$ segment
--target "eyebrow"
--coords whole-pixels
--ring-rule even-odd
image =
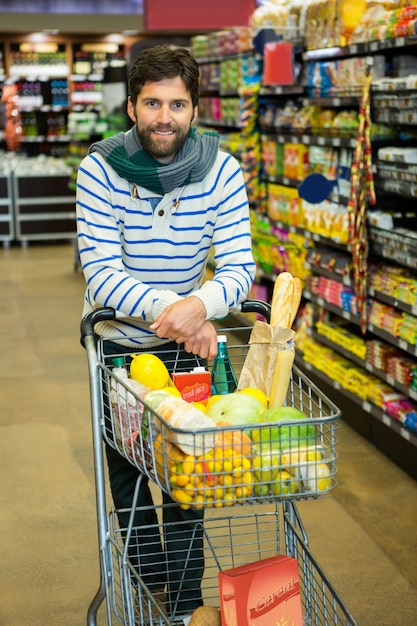
[[[147,97],[140,100],[145,103],[148,102],[161,102],[163,101],[159,98],[155,97]],[[191,100],[184,98],[177,98],[179,99],[174,99],[169,102],[172,103],[185,103],[183,104],[191,103]]]

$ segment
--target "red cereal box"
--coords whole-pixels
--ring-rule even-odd
[[[298,561],[294,558],[282,555],[273,557],[224,571],[219,573],[220,601],[222,626],[272,626],[276,624],[287,624],[291,626],[302,626],[303,622],[298,570]]]

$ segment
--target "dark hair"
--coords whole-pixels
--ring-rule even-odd
[[[158,45],[141,51],[131,66],[129,74],[129,94],[133,104],[135,106],[139,94],[146,83],[153,82],[158,82],[166,78],[173,78],[180,76],[184,83],[187,90],[191,97],[193,107],[197,106],[199,94],[199,70],[197,62],[187,49],[183,48],[172,48],[167,45]]]

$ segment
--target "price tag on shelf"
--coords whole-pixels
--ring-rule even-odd
[[[387,382],[392,386],[396,385],[395,384],[395,380],[393,376],[389,375],[387,375],[386,378]]]
[[[405,265],[408,265],[410,258],[408,254],[402,253],[400,251],[396,251],[394,255],[396,261]]]
[[[323,306],[325,305],[325,301],[324,300],[322,297],[318,297],[317,300],[317,304],[321,305],[319,306]]]
[[[405,340],[401,340],[401,338],[398,343],[399,346],[402,350],[407,351],[408,349],[408,344]]]
[[[392,422],[392,418],[385,413],[383,413],[382,416],[382,422],[387,426],[391,427]]]
[[[349,320],[350,318],[350,313],[348,311],[344,310],[343,309],[342,316],[344,319]]]
[[[337,381],[333,381],[333,386],[335,390],[340,390],[341,388],[341,384]]]
[[[365,401],[364,401],[362,405],[363,410],[369,413],[371,412],[371,404],[369,402]]]
[[[410,441],[411,437],[411,435],[409,431],[408,430],[401,427],[400,429],[400,433],[403,438],[408,441]]]

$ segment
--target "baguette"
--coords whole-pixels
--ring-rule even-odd
[[[285,328],[290,328],[294,288],[294,280],[292,275],[288,272],[281,272],[276,279],[273,292],[271,308],[271,318],[270,322],[272,326],[279,326]]]
[[[274,287],[271,309],[271,325],[290,329],[293,324],[299,308],[302,294],[302,281],[297,277],[293,277],[289,272],[282,272],[277,278]],[[270,388],[270,395],[269,407],[273,408],[284,405],[291,375],[295,354],[293,350],[284,348],[278,351],[276,361],[274,372]]]
[[[283,349],[278,351],[276,363],[270,390],[269,408],[275,408],[283,405],[285,401],[291,376],[291,372],[295,356],[294,350]]]
[[[293,283],[293,294],[291,314],[290,321],[290,329],[293,324],[295,319],[300,305],[302,294],[302,282],[300,278],[294,276]]]

